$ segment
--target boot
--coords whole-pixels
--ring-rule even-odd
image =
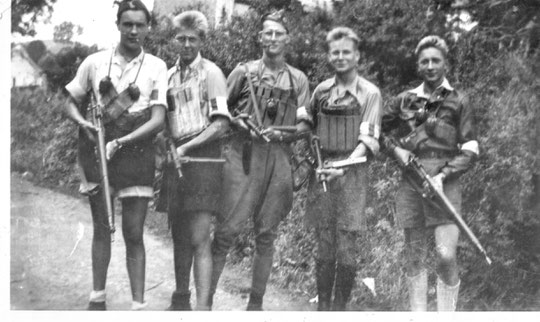
[[[409,296],[411,311],[427,311],[427,285],[428,279],[427,272],[424,268],[417,276],[407,277],[408,281],[408,286]]]
[[[183,293],[177,292],[179,291],[174,291],[172,295],[171,302],[170,306],[166,309],[169,311],[191,311],[190,300],[191,292]]]
[[[460,281],[454,286],[450,286],[446,284],[438,277],[437,280],[437,311],[456,311],[459,289],[460,285]]]
[[[334,261],[317,260],[316,265],[316,277],[318,297],[318,311],[330,311],[331,307],[331,300],[332,292],[335,276],[335,265]]]
[[[247,311],[262,311],[263,296],[252,293],[250,293],[250,296],[247,307]]]
[[[356,273],[356,267],[351,265],[342,265],[338,264],[337,269],[335,287],[335,291],[333,305],[332,309],[335,311],[344,311],[349,300],[350,295],[354,284]]]

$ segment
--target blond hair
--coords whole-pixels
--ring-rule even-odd
[[[434,35],[429,35],[420,40],[415,50],[415,54],[418,58],[418,56],[422,50],[432,47],[440,50],[444,57],[446,58],[446,57],[448,53],[448,47],[445,41],[441,37]]]
[[[173,25],[176,29],[191,29],[196,30],[201,38],[204,39],[208,31],[208,21],[204,14],[199,11],[192,10],[188,11],[185,11],[174,17],[172,21]]]
[[[343,39],[349,39],[353,41],[356,50],[358,48],[360,41],[360,40],[358,36],[351,28],[342,26],[341,26],[333,28],[331,31],[329,31],[326,37],[326,43],[328,47],[331,42]]]

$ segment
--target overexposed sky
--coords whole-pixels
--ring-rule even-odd
[[[62,22],[69,21],[83,28],[83,33],[79,36],[75,36],[73,40],[89,45],[98,44],[99,48],[110,47],[119,40],[119,35],[115,24],[116,18],[117,5],[113,6],[114,0],[94,0],[90,1],[72,0],[57,0],[49,23],[45,24],[41,23],[36,24],[36,37],[33,39],[52,40],[53,38],[54,26],[61,24]],[[152,11],[154,0],[141,0]]]

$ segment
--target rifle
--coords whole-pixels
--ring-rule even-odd
[[[313,136],[311,140],[312,147],[316,157],[317,165],[316,171],[322,170],[324,167],[321,150],[320,142],[320,138],[317,136]],[[323,187],[323,191],[326,192],[328,191],[327,186],[327,181],[322,179],[321,183]]]
[[[114,242],[114,234],[116,230],[115,225],[115,221],[108,174],[106,154],[105,129],[103,121],[103,106],[97,103],[97,101],[93,93],[90,93],[90,109],[92,122],[97,129],[97,136],[98,140],[96,148],[96,152],[98,156],[98,163],[100,172],[103,197],[105,202],[105,208],[111,235],[111,242]]]
[[[492,261],[488,256],[486,251],[481,244],[478,239],[469,227],[444,193],[444,192],[435,188],[435,183],[432,177],[427,172],[422,165],[418,161],[418,159],[415,155],[409,162],[403,165],[399,162],[398,162],[404,170],[413,170],[406,173],[411,173],[414,177],[406,177],[416,191],[420,193],[424,198],[437,208],[447,213],[459,228],[472,243],[479,252],[484,256],[487,263],[491,265]],[[423,183],[422,188],[417,182],[419,181]]]

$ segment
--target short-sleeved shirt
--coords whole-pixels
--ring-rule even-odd
[[[309,103],[309,84],[307,78],[303,72],[285,63],[281,69],[276,73],[271,71],[264,63],[262,59],[247,62],[248,69],[252,78],[253,85],[256,86],[260,84],[270,87],[284,90],[288,90],[292,89],[296,95],[297,110],[296,115],[296,122],[303,120],[310,120],[307,110]],[[246,73],[244,65],[240,64],[232,71],[227,80],[228,98],[228,105],[230,109],[236,109],[243,110],[250,100],[249,86],[247,81],[245,81]]]
[[[227,107],[227,88],[226,79],[220,68],[214,63],[201,57],[200,52],[193,62],[185,68],[185,71],[181,72],[180,63],[179,59],[173,68],[169,69],[167,76],[169,88],[184,86],[193,89],[189,92],[195,92],[199,94],[200,109],[202,113],[207,118],[208,124],[216,116],[222,116],[230,119],[231,116]]]
[[[110,76],[113,85],[118,93],[122,92],[134,81],[140,91],[140,97],[128,110],[129,113],[141,111],[153,105],[161,105],[166,106],[166,102],[167,80],[166,76],[167,72],[166,64],[160,59],[143,51],[136,57],[128,62],[114,49],[99,52],[88,56],[81,64],[74,79],[66,86],[66,89],[76,101],[81,102],[91,89],[100,103],[104,103],[99,92],[99,82],[107,76]]]
[[[377,154],[379,150],[379,145],[378,141],[380,133],[380,128],[383,110],[382,107],[382,99],[380,91],[376,86],[362,77],[357,75],[356,79],[346,88],[338,87],[335,77],[328,79],[317,86],[312,95],[308,119],[312,123],[317,118],[317,114],[324,107],[331,105],[338,105],[345,106],[357,104],[361,110],[362,119],[360,126],[358,140],[364,143],[370,149],[373,154]]]

